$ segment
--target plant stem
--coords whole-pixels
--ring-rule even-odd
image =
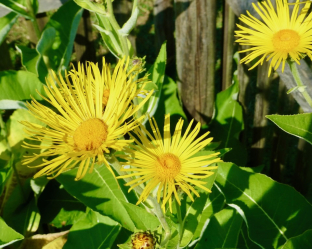
[[[182,219],[181,211],[180,206],[175,198],[176,210],[177,210],[178,226],[179,231],[178,229],[179,235],[179,242],[181,242],[183,230],[184,223]]]
[[[150,195],[149,194],[148,199],[151,203],[153,207],[153,209],[152,210],[159,220],[165,232],[164,238],[162,239],[161,246],[165,246],[166,244],[169,240],[171,235],[171,231],[169,226],[166,220],[162,210],[159,203],[158,203],[156,198]],[[120,163],[117,159],[113,153],[111,156],[111,160],[109,161],[114,169],[116,170],[119,175],[125,175],[128,173],[121,171],[121,167],[122,168]],[[140,195],[141,193],[142,195],[143,189],[138,186],[133,189]],[[125,181],[128,182],[132,180],[131,178],[124,178]]]
[[[30,0],[27,0],[27,10],[28,10],[30,14],[33,19],[32,21],[31,19],[31,21],[33,25],[33,27],[37,37],[37,40],[39,40],[41,36],[41,32],[39,28],[39,26],[37,22],[36,15]]]
[[[304,85],[301,79],[296,62],[291,60],[287,60],[288,63],[293,76],[298,87],[304,87]],[[308,104],[312,107],[312,101],[311,97],[306,90],[306,89],[302,88],[304,89],[300,88],[303,90],[300,90],[300,91]]]
[[[171,231],[169,226],[166,220],[160,205],[157,201],[158,200],[154,197],[149,196],[148,199],[151,201],[154,208],[153,211],[159,220],[165,232],[164,238],[162,239],[161,244],[162,247],[166,245],[169,240],[171,236]]]
[[[120,28],[120,27],[115,18],[113,10],[112,2],[111,0],[107,0],[106,2],[107,6],[108,17],[109,21],[113,28],[116,32],[121,43],[123,55],[124,56],[128,57],[129,55],[128,45],[127,42],[127,38],[120,35],[118,31]]]
[[[34,29],[38,40],[38,42],[41,36],[41,32],[39,28],[39,26],[37,22],[36,17],[34,17],[34,20],[32,22]]]

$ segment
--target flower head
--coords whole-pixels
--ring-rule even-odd
[[[208,132],[196,139],[195,139],[200,129],[200,123],[191,131],[193,120],[182,137],[181,134],[183,123],[182,118],[178,122],[172,137],[170,133],[170,114],[165,116],[164,135],[163,139],[157,125],[154,119],[149,120],[153,132],[153,136],[142,126],[140,130],[137,126],[133,131],[136,136],[132,136],[137,145],[131,145],[125,150],[131,155],[124,157],[129,161],[124,165],[130,165],[130,168],[123,167],[122,171],[134,172],[117,178],[136,177],[125,185],[132,187],[128,191],[145,182],[146,184],[137,204],[146,200],[151,191],[158,186],[157,197],[158,203],[163,196],[162,206],[163,210],[168,201],[170,210],[172,212],[172,196],[174,196],[179,204],[181,205],[176,188],[180,188],[183,191],[193,200],[192,191],[197,197],[200,194],[195,190],[194,186],[210,192],[208,188],[204,186],[206,182],[200,180],[208,177],[214,174],[211,170],[216,169],[216,166],[207,166],[215,162],[222,161],[216,157],[219,153],[202,156],[193,156],[204,147],[211,142],[212,138],[207,139]]]
[[[150,92],[139,105],[133,105],[132,100],[140,94],[144,93],[143,89],[146,83],[146,78],[135,81],[134,69],[128,71],[129,60],[120,60],[112,74],[108,65],[103,61],[103,67],[101,72],[97,64],[88,63],[85,70],[80,63],[77,70],[73,69],[63,78],[60,74],[58,77],[52,72],[47,79],[47,86],[45,90],[47,98],[43,98],[52,105],[53,109],[45,106],[33,99],[27,106],[30,112],[47,126],[41,126],[33,123],[23,122],[31,139],[41,141],[41,145],[36,145],[25,143],[25,147],[32,149],[42,149],[41,153],[28,156],[24,159],[23,164],[27,165],[38,158],[54,157],[34,167],[43,167],[40,171],[36,173],[34,177],[45,175],[56,176],[68,169],[78,166],[76,180],[81,179],[88,170],[92,171],[95,162],[103,162],[111,169],[104,155],[112,150],[121,150],[132,141],[123,139],[123,135],[137,126],[141,119],[134,120],[132,116],[147,100],[153,92]],[[138,82],[142,83],[138,88]]]
[[[240,38],[236,41],[243,45],[251,46],[252,47],[239,52],[250,52],[247,56],[242,59],[240,63],[248,63],[260,56],[262,57],[249,69],[255,68],[258,64],[262,64],[265,59],[268,61],[271,60],[270,64],[269,75],[271,71],[272,67],[276,70],[282,62],[282,71],[284,71],[285,63],[289,57],[299,64],[300,59],[306,54],[312,59],[312,12],[305,19],[305,17],[310,4],[308,2],[299,14],[299,4],[295,5],[291,15],[290,14],[289,8],[287,0],[276,0],[276,12],[270,0],[267,0],[257,4],[253,4],[254,9],[258,13],[262,20],[258,19],[247,12],[248,16],[242,15],[239,19],[244,23],[251,27],[249,28],[239,25],[240,30],[235,32],[237,37]]]
[[[154,249],[156,244],[156,240],[152,233],[146,232],[136,232],[132,237],[131,243],[132,245],[132,249]]]

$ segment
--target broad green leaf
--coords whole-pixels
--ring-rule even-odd
[[[119,247],[117,248],[132,249],[131,241],[131,237],[133,233],[130,231],[122,227],[119,233],[118,234],[117,238],[115,240],[115,244]]]
[[[0,5],[0,6],[3,5],[4,7],[9,9],[27,18],[32,19],[33,19],[30,15],[29,11],[26,6],[26,1],[24,0],[1,0]]]
[[[266,249],[273,248],[280,248],[289,238],[300,235],[306,230],[312,228],[312,206],[304,197],[293,188],[287,185],[281,184],[274,181],[270,178],[262,174],[246,172],[235,165],[231,163],[219,163],[218,174],[215,182],[218,186],[226,198],[226,202],[230,205],[237,206],[242,210],[246,220],[250,239],[256,243]]]
[[[220,148],[232,148],[232,150],[225,155],[224,160],[233,162],[239,165],[245,165],[247,156],[245,148],[242,145],[239,140],[239,134],[244,130],[243,115],[242,108],[237,101],[239,90],[239,84],[240,83],[236,82],[227,89],[217,94],[215,105],[215,113],[210,125],[209,126],[209,131],[211,131],[211,135],[214,139],[213,142],[221,141]]]
[[[208,196],[209,198],[209,193],[199,188],[197,190],[200,196],[201,197],[194,196],[194,202],[193,202],[188,198],[190,197],[184,198],[184,199],[181,203],[182,214],[183,213],[185,213],[183,220],[183,233],[181,237],[182,239],[180,243],[180,247],[184,247],[188,245],[192,239],[194,234],[201,219],[201,215],[205,209],[205,205],[209,205],[209,201]],[[209,189],[211,189],[214,181],[216,177],[216,174],[217,170],[212,170],[216,173],[215,174],[205,179],[201,179],[201,180],[207,182],[204,186],[208,188]],[[185,212],[183,209],[185,204]],[[185,200],[187,200],[187,203],[185,203]]]
[[[68,194],[64,188],[58,184],[55,180],[51,180],[46,187],[44,191],[41,195],[38,201],[38,207],[40,211],[42,218],[42,222],[53,225],[54,227],[61,228],[61,227],[75,224],[85,213],[86,208],[85,205],[80,202],[72,196]]]
[[[57,177],[57,180],[63,185],[67,192],[74,196],[87,206],[103,215],[107,215],[118,222],[128,230],[133,231],[136,229],[149,230],[154,230],[159,224],[158,219],[144,209],[128,202],[122,191],[118,185],[115,178],[106,166],[99,166],[94,169],[92,173],[88,173],[83,179],[77,182],[74,179],[78,169],[74,169],[66,172]]]
[[[24,235],[31,232],[35,232],[38,228],[40,220],[40,215],[38,209],[36,205],[36,201],[30,185],[30,178],[22,186],[18,185],[10,196],[4,207],[3,212],[3,218],[9,226],[18,232]]]
[[[17,13],[11,12],[5,16],[0,18],[0,45],[4,40],[6,36],[16,21],[18,17]]]
[[[45,77],[48,73],[48,71],[46,65],[45,65],[43,60],[41,60],[41,57],[39,53],[36,49],[32,49],[25,46],[19,45],[17,46],[16,47],[20,54],[21,53],[22,60],[22,64],[25,68],[28,71],[33,73],[37,75],[41,81],[41,82],[45,83]],[[46,45],[46,43],[42,43],[42,42],[45,36],[42,36],[41,40],[38,42],[37,49],[38,47],[43,50],[45,49],[39,46]]]
[[[247,227],[244,221],[242,224],[242,226],[239,232],[239,237],[238,241],[237,248],[242,249],[260,249],[261,247],[254,243],[249,237]]]
[[[265,165],[263,164],[261,165],[260,165],[256,167],[241,167],[239,168],[247,172],[254,173],[261,173]]]
[[[298,249],[302,248],[303,249],[308,248],[312,248],[312,231],[311,229],[304,232],[304,233],[300,235],[289,239],[282,248],[283,249]]]
[[[195,249],[206,248],[236,248],[238,240],[239,233],[242,223],[243,219],[235,209],[225,208],[213,216],[210,220],[202,236],[196,245]]]
[[[312,113],[304,113],[306,114],[288,115],[267,115],[266,117],[276,124],[277,126],[286,132],[290,134],[303,139],[312,144]]]
[[[24,130],[25,126],[20,123],[22,121],[26,121],[40,125],[44,126],[44,124],[31,115],[29,111],[23,109],[19,109],[14,111],[14,112],[10,117],[7,123],[8,135],[8,141],[13,153],[14,153],[15,167],[20,177],[25,178],[32,177],[37,168],[30,168],[24,165],[22,165],[21,160],[24,155],[29,155],[33,153],[39,153],[40,151],[39,149],[33,150],[35,149],[29,149],[22,146],[23,141],[28,137]],[[39,158],[30,164],[30,165],[34,166],[40,164],[43,160]],[[36,144],[40,142],[32,140],[27,140],[27,143]]]
[[[160,51],[157,57],[155,62],[150,68],[147,73],[148,75],[149,73],[149,80],[150,80],[156,85],[157,89],[155,89],[153,94],[150,98],[143,106],[141,110],[141,114],[143,115],[145,114],[149,114],[149,116],[153,116],[157,110],[160,97],[162,89],[162,87],[164,79],[166,64],[167,58],[166,47],[166,43],[164,43],[161,47]],[[149,119],[145,119],[144,123]]]
[[[42,100],[42,98],[36,91],[36,89],[39,93],[43,94],[44,90],[43,89],[43,85],[35,74],[29,72],[23,71],[0,71],[0,100],[16,100],[20,101],[31,100],[31,96],[38,100]]]
[[[74,40],[76,35],[77,28],[81,18],[83,10],[73,1],[69,1],[63,5],[55,12],[46,25],[41,37],[40,41],[38,42],[37,49],[47,67],[55,71],[64,71],[67,67],[70,61],[70,57],[72,53]]]
[[[118,234],[122,227],[115,221],[106,216],[100,215],[100,214],[89,209],[89,212],[76,223],[72,227],[68,235],[68,239],[66,243],[63,248],[66,249],[78,249],[93,248],[102,249],[111,248]]]
[[[0,217],[0,248],[3,248],[17,241],[24,239],[24,237],[20,234],[15,231],[6,224],[4,220]]]
[[[224,197],[218,190],[214,185],[211,189],[212,193],[210,194],[209,195],[202,212],[199,216],[200,216],[200,219],[197,226],[193,236],[192,240],[198,239],[199,238],[206,223],[213,215],[219,212],[223,208],[225,204],[225,200]]]
[[[37,72],[37,63],[40,56],[39,55],[36,49],[32,49],[25,46],[19,45],[16,46],[16,47],[19,52],[21,53],[22,59],[22,64],[25,68],[28,71],[38,75]]]
[[[3,160],[10,160],[10,155],[7,142],[5,138],[0,135],[0,159]]]
[[[26,103],[22,101],[12,100],[0,100],[0,110],[4,110],[21,109],[27,109],[26,104]]]

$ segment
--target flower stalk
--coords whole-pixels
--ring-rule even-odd
[[[310,96],[306,90],[306,88],[303,83],[300,76],[298,69],[297,63],[295,61],[291,60],[288,59],[287,61],[290,67],[292,74],[300,92],[301,92],[306,101],[309,105],[311,108],[312,106],[312,100]]]

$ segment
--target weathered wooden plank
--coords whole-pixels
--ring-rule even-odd
[[[235,15],[228,3],[225,3],[224,16],[224,31],[223,48],[222,69],[222,90],[226,89],[231,85],[232,81],[233,73],[232,74],[233,62],[234,40],[235,17]]]
[[[215,96],[215,62],[216,46],[215,42],[216,24],[216,0],[196,0],[192,1],[186,0],[175,0],[176,26],[176,54],[178,81],[183,103],[188,113],[198,121],[206,123],[211,119],[213,111]]]

